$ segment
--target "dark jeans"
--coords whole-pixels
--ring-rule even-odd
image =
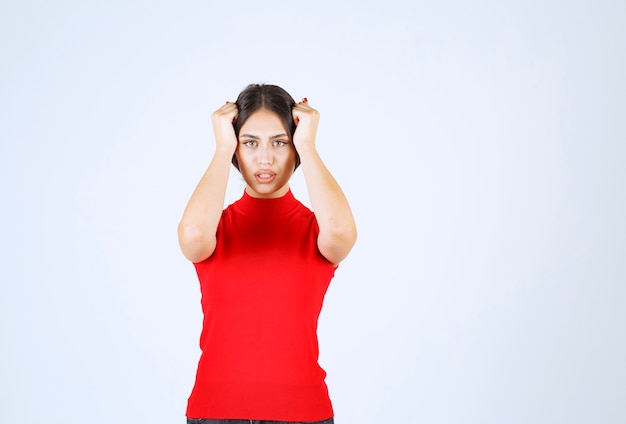
[[[187,424],[334,424],[334,419],[332,418],[325,420],[313,422],[294,422],[276,421],[254,420],[226,419],[199,419],[187,418]]]

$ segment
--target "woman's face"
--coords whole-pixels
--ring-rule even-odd
[[[289,189],[288,182],[295,169],[295,150],[290,140],[289,134],[279,117],[274,113],[265,109],[260,109],[255,112],[245,121],[240,129],[236,155],[241,173],[247,185],[246,191],[251,197],[266,198],[274,198],[284,196]]]

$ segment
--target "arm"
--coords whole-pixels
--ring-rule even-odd
[[[232,157],[235,151],[237,143],[232,123],[236,117],[238,112],[235,103],[228,103],[212,114],[212,121],[216,142],[216,150],[208,168],[195,189],[185,209],[178,227],[178,238],[181,249],[186,258],[193,262],[199,262],[211,256],[216,246],[216,231],[223,210]]]
[[[339,185],[324,164],[315,147],[315,140],[319,118],[319,112],[309,106],[306,100],[295,105],[293,109],[293,114],[297,127],[294,136],[294,145],[299,154],[304,175],[307,186],[312,207],[320,229],[317,242],[321,254],[330,262],[337,265],[348,255],[356,240],[357,234],[355,222],[348,202]]]

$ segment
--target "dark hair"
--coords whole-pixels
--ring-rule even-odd
[[[236,105],[238,109],[238,115],[233,125],[237,139],[238,139],[241,128],[245,122],[252,114],[260,109],[265,109],[276,114],[282,122],[285,128],[289,133],[289,139],[293,142],[293,137],[296,127],[293,117],[292,112],[295,102],[291,95],[281,87],[275,85],[263,84],[250,84],[240,93],[236,101]],[[239,171],[238,159],[233,154],[232,163]],[[300,163],[300,158],[296,150],[295,167],[297,168]]]

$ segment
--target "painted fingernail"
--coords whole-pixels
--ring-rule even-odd
[[[307,101],[308,103],[308,100],[305,96],[302,100],[302,102],[306,103]]]

